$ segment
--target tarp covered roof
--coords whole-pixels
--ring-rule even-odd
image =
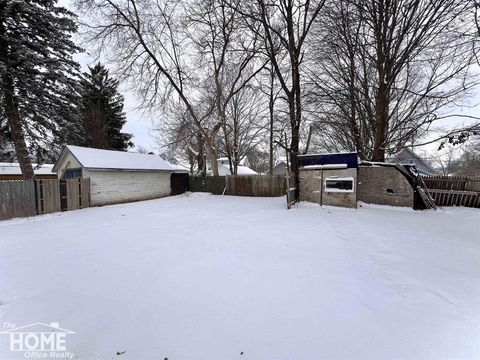
[[[298,166],[323,165],[332,165],[341,164],[342,166],[346,165],[347,168],[358,168],[358,156],[356,152],[336,153],[314,154],[298,155]]]

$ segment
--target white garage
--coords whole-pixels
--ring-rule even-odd
[[[91,200],[91,206],[120,203],[164,197],[170,195],[170,176],[175,170],[170,164],[158,156],[153,155],[89,148],[67,145],[63,150],[53,168],[60,179],[77,178],[90,178]]]

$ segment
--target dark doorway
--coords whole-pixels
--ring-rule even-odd
[[[171,176],[171,195],[178,195],[184,193],[188,188],[188,177],[189,177],[188,173],[172,173]]]

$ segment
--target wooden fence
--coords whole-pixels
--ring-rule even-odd
[[[432,176],[422,176],[423,179],[428,189],[449,190],[469,191],[473,191],[480,192],[480,178],[471,177],[453,176],[443,176],[436,175]]]
[[[207,192],[211,193],[215,195],[221,195],[225,192],[226,184],[224,176],[209,176],[205,177],[189,176],[188,183],[188,190],[192,192]]]
[[[10,181],[0,181],[0,220],[17,217],[23,217],[84,208],[90,206],[90,184],[89,179],[63,179],[61,180],[44,180]]]
[[[455,176],[442,176],[436,175],[434,176],[422,176],[424,182],[430,194],[435,201],[436,206],[460,206],[480,208],[480,178]]]
[[[285,178],[282,176],[256,175],[237,175],[233,176],[213,176],[201,177],[189,176],[188,183],[188,190],[194,192],[209,192],[216,195],[221,195],[223,194],[239,196],[263,196],[267,197],[276,196],[281,196],[285,195]]]
[[[257,175],[238,175],[236,176],[226,176],[226,194],[240,196],[261,196],[266,197],[285,196],[285,177],[281,176]]]

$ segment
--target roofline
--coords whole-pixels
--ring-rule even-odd
[[[85,167],[82,165],[83,168],[90,171],[119,171],[140,172],[169,172],[167,173],[175,172],[175,170],[173,169],[139,169],[119,168],[105,168],[89,167]]]
[[[95,171],[95,170],[116,171],[114,170],[121,171],[130,171],[143,172],[147,171],[152,172],[152,171],[157,172],[174,172],[173,166],[171,164],[172,169],[140,169],[118,168],[105,168],[89,167],[85,167],[81,162],[75,155],[73,151],[69,147],[69,145],[66,145],[52,168],[52,173],[57,172],[57,167],[63,160],[65,156],[67,149],[70,153],[81,166],[82,168]],[[105,150],[107,149],[96,149],[99,150]],[[108,151],[113,151],[115,150],[106,150]]]
[[[83,165],[70,149],[68,145],[65,145],[60,155],[54,165],[52,169],[52,172],[58,173],[57,168],[58,164],[60,164],[63,159],[64,159],[66,150],[68,150],[78,163],[83,167],[84,167]]]
[[[358,155],[358,152],[337,152],[333,153],[323,153],[305,154],[301,154],[297,155],[297,157],[314,156],[322,156],[333,155],[354,154]]]
[[[394,155],[397,156],[397,154],[404,150],[408,151],[410,154],[418,160],[430,170],[433,172],[431,173],[435,173],[435,169],[424,160],[421,157],[408,147],[404,147],[396,154]]]

